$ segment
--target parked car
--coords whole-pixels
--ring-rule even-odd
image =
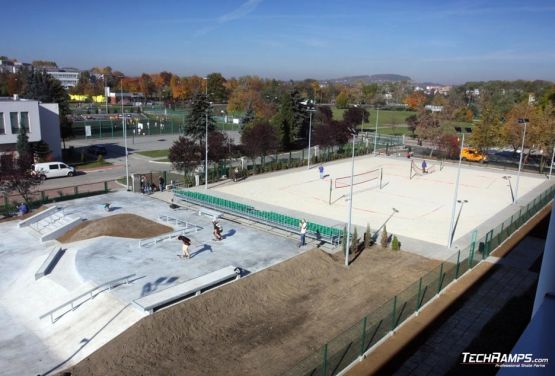
[[[43,180],[50,178],[58,177],[71,176],[75,175],[75,171],[74,167],[68,165],[62,162],[47,162],[45,163],[37,163],[33,165],[33,172]]]
[[[464,147],[461,151],[461,156],[462,160],[474,161],[479,162],[486,162],[487,160],[487,155],[478,151],[477,149],[472,148],[468,147]]]
[[[86,148],[87,153],[92,155],[96,157],[100,155],[104,156],[107,155],[107,149],[102,145],[92,145]]]

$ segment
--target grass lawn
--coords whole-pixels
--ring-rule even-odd
[[[82,170],[87,169],[99,167],[108,166],[112,165],[112,163],[104,161],[95,161],[93,162],[86,163],[80,164],[76,164],[75,166],[78,170]]]
[[[138,154],[149,157],[154,158],[164,158],[164,156],[167,160],[168,154],[168,149],[164,149],[160,150],[156,150],[142,151],[135,152]]]

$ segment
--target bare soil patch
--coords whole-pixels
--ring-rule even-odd
[[[318,349],[325,343],[378,307],[439,263],[411,253],[373,249],[364,251],[349,268],[344,268],[341,256],[330,255],[320,250],[312,250],[287,261],[182,303],[156,313],[143,319],[68,371],[73,375],[172,375],[176,374],[197,375],[279,375]]]
[[[92,238],[102,236],[110,236],[141,239],[156,236],[173,231],[172,228],[133,214],[118,214],[95,220],[85,221],[67,232],[56,240],[62,243],[68,243]]]

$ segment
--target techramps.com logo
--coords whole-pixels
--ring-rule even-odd
[[[496,352],[492,353],[476,353],[462,352],[462,360],[461,364],[466,365],[493,365],[500,368],[543,368],[547,367],[549,361],[548,358],[535,358],[533,354],[527,353],[505,354]]]

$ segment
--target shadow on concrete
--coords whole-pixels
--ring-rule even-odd
[[[144,284],[142,288],[141,297],[143,297],[150,294],[158,289],[160,285],[165,285],[170,284],[176,281],[179,277],[173,276],[175,277],[161,277],[152,283],[148,282]]]
[[[212,253],[213,251],[211,246],[207,244],[203,244],[202,248],[201,248],[196,251],[191,253],[190,258],[192,258],[203,252],[208,251],[209,251]]]
[[[132,304],[127,304],[110,319],[95,333],[89,338],[84,338],[80,341],[80,345],[75,352],[66,359],[46,372],[42,373],[43,376],[45,376],[53,372],[57,369],[61,367],[69,361],[76,355],[90,342],[100,333],[113,321],[128,307]]]
[[[225,238],[229,237],[233,236],[236,232],[236,230],[235,229],[231,229],[229,230],[224,234],[222,234],[222,239],[227,239]]]

